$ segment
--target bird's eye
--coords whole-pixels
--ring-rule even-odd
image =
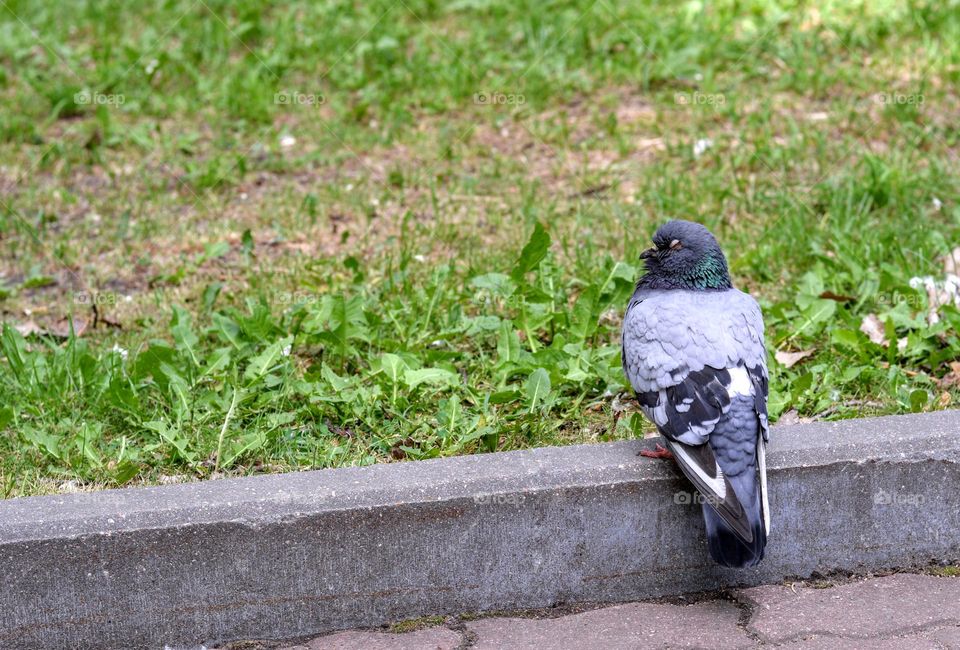
[[[680,241],[681,240],[675,239],[670,242],[670,244],[669,248],[673,250],[678,250],[682,248],[682,245]]]

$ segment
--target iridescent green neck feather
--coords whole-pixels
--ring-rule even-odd
[[[718,250],[707,252],[694,266],[681,272],[671,272],[664,269],[656,260],[648,260],[647,273],[641,277],[637,284],[637,289],[664,290],[677,289],[681,290],[710,291],[726,290],[732,288],[732,284],[722,252]]]
[[[691,271],[680,278],[681,282],[689,289],[702,290],[715,290],[730,289],[732,285],[723,256],[707,255]]]

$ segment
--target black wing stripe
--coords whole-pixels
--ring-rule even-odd
[[[728,390],[731,380],[729,372],[725,369],[717,369],[706,367],[701,370],[689,372],[683,381],[662,391],[651,391],[637,394],[638,402],[649,411],[655,411],[659,414],[654,420],[665,437],[676,438],[691,431],[700,431],[705,435],[709,434],[717,420],[729,408],[731,400]],[[661,392],[665,396],[665,400],[661,400]]]

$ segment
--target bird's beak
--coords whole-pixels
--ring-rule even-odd
[[[645,250],[640,254],[640,259],[647,259],[656,255],[657,251],[656,247],[652,247]]]

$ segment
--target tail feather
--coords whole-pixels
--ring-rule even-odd
[[[759,563],[764,557],[767,533],[764,523],[758,481],[754,472],[747,472],[729,479],[743,507],[753,533],[752,541],[747,542],[730,527],[710,504],[705,501],[703,508],[710,553],[716,562],[724,566],[736,568],[751,567]]]

